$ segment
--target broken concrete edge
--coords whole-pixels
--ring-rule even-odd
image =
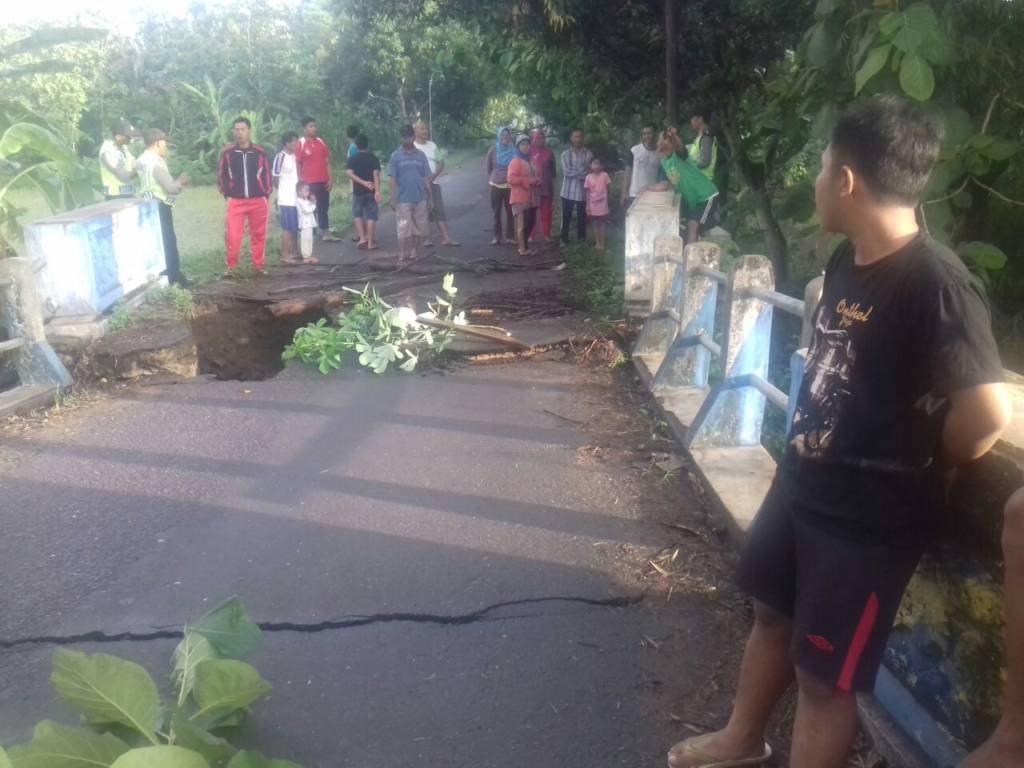
[[[861,723],[874,742],[873,747],[889,764],[903,768],[945,768],[958,762],[965,754],[963,748],[914,700],[912,695],[883,667],[875,693],[857,697]],[[715,512],[725,524],[730,537],[738,549],[742,545],[746,530],[731,512],[691,454],[684,448]],[[671,433],[681,446],[685,445],[687,430],[673,412],[665,407],[660,397],[652,392],[652,398],[659,415],[667,423]],[[634,368],[645,387],[650,391],[655,376],[641,358],[632,357]],[[922,743],[928,745],[928,751],[921,750]]]

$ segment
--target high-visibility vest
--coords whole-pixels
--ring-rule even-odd
[[[717,163],[718,150],[717,139],[710,134],[701,134],[690,144],[689,157],[699,166],[701,153],[700,148],[701,141],[704,136],[708,136],[712,139],[711,160],[707,168],[698,168],[706,177],[713,180]]]
[[[112,140],[107,140],[102,144],[99,153],[101,183],[104,194],[112,196],[121,195],[131,195],[135,193],[135,185],[131,182],[123,182],[113,173],[103,161],[103,155],[110,151],[120,155],[120,163],[125,170],[132,171],[135,165],[135,160],[131,153],[126,146],[119,146]]]
[[[161,167],[167,171],[165,160],[155,152],[146,150],[135,163],[139,181],[139,195],[145,199],[156,199],[168,205],[174,205],[175,196],[169,195],[163,188],[156,179],[154,172],[157,167]]]

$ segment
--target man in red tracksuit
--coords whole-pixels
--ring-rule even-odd
[[[229,275],[238,265],[239,257],[245,224],[248,220],[253,265],[260,274],[264,271],[265,246],[270,207],[269,198],[272,190],[271,169],[265,151],[250,141],[251,123],[246,117],[239,117],[234,121],[233,128],[235,143],[224,148],[220,158],[218,174],[218,185],[227,202],[226,235],[226,262]]]

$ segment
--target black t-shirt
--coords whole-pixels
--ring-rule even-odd
[[[871,265],[857,266],[851,243],[842,244],[827,267],[822,300],[816,312],[814,332],[781,475],[799,508],[812,515],[827,517],[851,530],[931,532],[935,527],[941,495],[941,434],[949,392],[1002,380],[1002,368],[992,333],[988,304],[956,254],[922,233],[902,249]]]
[[[360,151],[351,157],[348,161],[348,169],[353,171],[357,176],[365,181],[370,182],[374,182],[374,171],[380,171],[381,167],[380,163],[376,156],[371,152],[367,151]],[[352,182],[352,193],[357,196],[370,195],[374,194],[374,192],[359,184]]]

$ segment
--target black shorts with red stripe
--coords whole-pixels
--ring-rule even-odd
[[[795,667],[843,691],[872,691],[886,645],[903,593],[921,557],[921,547],[894,544],[890,535],[859,532],[855,535],[834,525],[833,521],[803,509],[785,489],[785,481],[776,478],[749,532],[740,563],[739,585],[753,598],[794,621],[790,655]]]

